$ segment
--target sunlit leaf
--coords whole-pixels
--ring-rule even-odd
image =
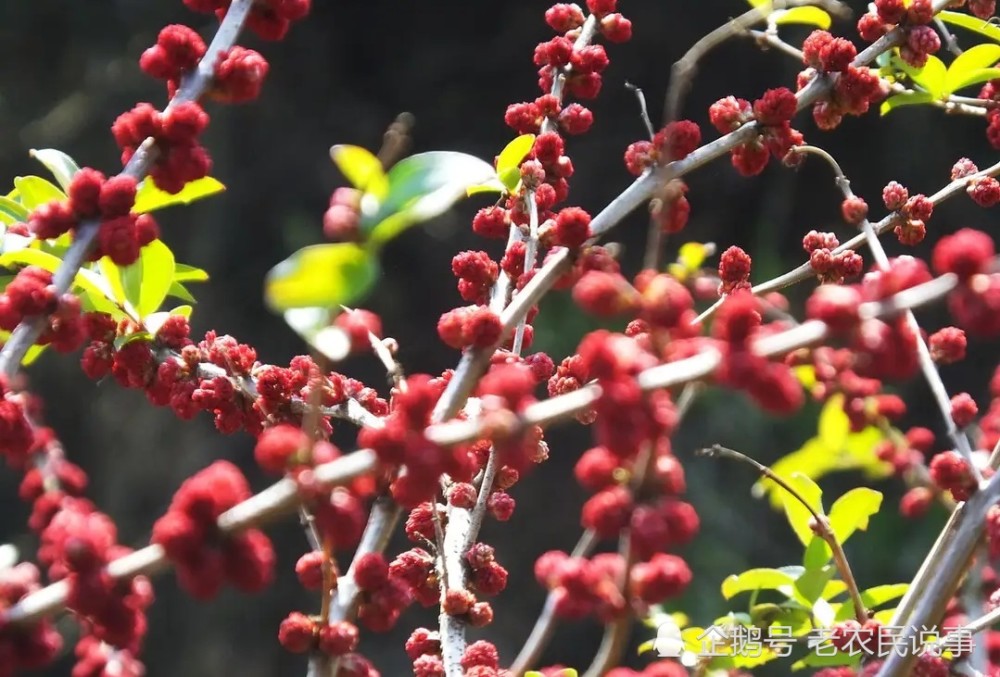
[[[71,157],[61,151],[54,149],[33,149],[29,151],[31,156],[43,164],[52,174],[64,191],[67,191],[71,180],[74,174],[79,171],[79,167]]]
[[[843,409],[844,399],[843,395],[838,394],[828,399],[820,413],[818,425],[818,437],[829,449],[838,449],[843,446],[850,431],[850,421]]]
[[[878,512],[881,506],[883,495],[878,491],[864,487],[858,487],[846,493],[836,500],[830,509],[829,518],[831,527],[838,542],[842,544],[857,530],[867,530],[869,518]]]
[[[20,203],[29,210],[33,210],[39,206],[55,200],[65,200],[66,196],[56,185],[38,176],[15,177],[14,182],[20,196]]]
[[[503,193],[508,189],[499,178],[494,177],[480,184],[469,187],[466,191],[466,195],[471,197],[471,196],[482,193]]]
[[[793,372],[800,383],[803,387],[808,390],[812,388],[816,385],[817,381],[815,369],[814,365],[800,365],[793,368]]]
[[[964,13],[949,11],[942,11],[936,16],[946,23],[964,28],[978,33],[997,42],[1000,42],[1000,28],[992,23]]]
[[[332,361],[336,362],[344,359],[350,352],[350,337],[341,329],[330,324],[337,311],[324,307],[314,307],[312,308],[293,308],[285,311],[283,315],[286,322],[306,343]]]
[[[174,281],[181,282],[201,282],[209,280],[209,274],[204,270],[188,265],[176,263],[173,277]]]
[[[48,347],[48,345],[41,346],[39,345],[31,345],[28,349],[21,361],[21,365],[27,367],[34,363]],[[0,330],[0,344],[4,343],[11,337],[11,332]]]
[[[140,259],[121,270],[121,278],[126,298],[138,314],[140,319],[157,310],[167,296],[173,280],[175,263],[173,252],[160,240],[156,240],[141,249]]]
[[[796,662],[791,667],[792,671],[797,671],[809,667],[826,667],[855,666],[861,663],[862,654],[851,656],[846,652],[837,652],[831,656],[825,653],[821,654],[814,650]]]
[[[497,159],[496,172],[501,182],[509,192],[513,193],[520,181],[520,165],[531,149],[536,137],[532,134],[524,134],[514,139],[502,150]]]
[[[1000,69],[995,68],[985,68],[968,71],[955,78],[954,82],[949,82],[949,86],[948,93],[960,90],[967,87],[1000,78]]]
[[[30,212],[25,206],[7,197],[0,197],[0,221],[8,225],[17,222],[26,222]]]
[[[368,292],[378,276],[378,263],[371,252],[353,243],[335,243],[309,246],[301,249],[271,269],[265,280],[265,301],[271,310],[281,312],[294,308],[306,308],[317,307],[330,308],[353,303]]]
[[[809,509],[796,497],[782,489],[783,493],[784,509],[790,525],[803,545],[808,545],[815,535],[809,525],[813,517]],[[801,473],[794,473],[785,480],[790,487],[796,490],[799,496],[817,513],[823,515],[822,500],[822,489],[807,476]]]
[[[447,151],[434,151],[410,156],[397,163],[387,174],[389,184],[388,193],[373,216],[362,215],[362,229],[368,232],[370,241],[376,248],[395,237],[411,226],[438,216],[467,194],[469,187],[484,183],[496,175],[491,165],[478,158],[467,154]]]
[[[794,586],[794,597],[806,607],[810,607],[823,598],[823,594],[836,571],[835,566],[825,565],[818,568],[810,568],[803,572],[797,579]]]
[[[821,8],[813,6],[801,6],[775,12],[772,16],[776,24],[804,24],[813,25],[825,30],[830,28],[832,21],[831,16]]]
[[[884,116],[897,108],[910,105],[917,105],[930,103],[936,99],[928,92],[908,92],[895,95],[886,99],[880,106],[880,114]]]
[[[931,55],[927,57],[927,62],[920,68],[915,68],[899,57],[894,55],[891,62],[893,66],[907,74],[914,83],[932,95],[934,99],[941,98],[945,91],[945,83],[947,68],[941,59]]]
[[[188,289],[180,282],[173,281],[168,291],[168,296],[180,299],[189,303],[196,303],[195,299]]]
[[[861,598],[866,610],[874,610],[889,602],[903,597],[909,587],[909,583],[880,585],[861,592]],[[841,605],[835,620],[840,621],[854,618],[856,614],[854,607],[853,600],[849,599]]]
[[[58,257],[40,250],[28,248],[5,253],[0,256],[0,266],[4,267],[33,265],[53,273],[61,266],[62,262]],[[74,279],[74,285],[88,294],[92,294],[100,298],[106,298],[110,292],[107,286],[102,286],[97,277],[90,271],[84,269],[78,272]]]
[[[756,568],[741,573],[728,576],[723,582],[721,588],[723,597],[728,600],[740,593],[761,590],[774,590],[786,587],[789,593],[796,580],[794,576],[781,570],[769,568]]]
[[[819,536],[815,536],[808,544],[803,554],[803,565],[808,569],[813,570],[821,568],[827,564],[832,557],[832,551],[828,543]]]
[[[385,198],[389,189],[389,183],[380,160],[367,149],[352,145],[335,145],[330,150],[331,158],[341,172],[354,187],[363,192],[372,195],[380,204]]]
[[[948,67],[946,78],[946,92],[951,93],[964,86],[960,84],[963,78],[969,73],[992,67],[1000,58],[1000,44],[980,44],[971,47],[957,56]]]
[[[98,262],[98,268],[101,274],[108,284],[112,295],[112,299],[123,305],[127,303],[125,289],[123,285],[122,274],[122,269],[107,256],[103,256]]]
[[[179,193],[173,194],[160,190],[151,179],[144,180],[137,191],[135,203],[132,211],[136,213],[146,213],[177,205],[186,205],[198,200],[217,194],[225,190],[225,186],[215,178],[209,177],[204,177],[194,181],[188,182]]]

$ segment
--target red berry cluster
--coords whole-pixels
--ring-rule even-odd
[[[197,599],[209,599],[215,596],[227,581],[244,592],[257,592],[272,581],[275,556],[270,541],[262,531],[253,529],[234,535],[222,534],[217,523],[220,514],[253,495],[241,471],[229,462],[218,461],[186,480],[175,494],[167,513],[154,524],[151,542],[163,547],[176,569],[180,585]]]
[[[247,26],[263,40],[280,40],[286,35],[292,23],[305,18],[311,9],[311,0],[261,0],[255,2],[247,19]],[[197,12],[214,13],[221,19],[227,12],[232,0],[182,0],[189,9]]]
[[[937,52],[941,46],[941,40],[934,28],[928,25],[934,18],[933,0],[914,0],[906,4],[901,0],[875,0],[875,12],[870,12],[862,16],[858,23],[858,31],[863,39],[870,42],[876,40],[884,35],[897,25],[903,26],[906,32],[906,41],[899,49],[899,56],[915,68],[920,68],[926,63],[928,56]],[[983,10],[982,3],[975,3],[977,10]]]
[[[809,255],[810,266],[821,282],[826,283],[842,284],[845,280],[859,276],[863,269],[863,258],[856,252],[850,249],[834,254],[833,252],[840,244],[835,234],[828,232],[821,233],[814,230],[806,234],[803,239],[803,248]]]
[[[66,498],[40,535],[39,561],[48,567],[50,579],[68,581],[67,607],[81,618],[93,637],[137,655],[146,630],[145,608],[153,601],[152,588],[143,576],[117,583],[103,568],[110,562],[129,553],[130,549],[118,545],[116,527],[108,516],[96,511],[89,500]]]
[[[790,126],[797,109],[797,100],[793,92],[786,88],[770,89],[751,105],[749,101],[730,96],[719,100],[710,107],[709,115],[712,125],[722,134],[729,134],[754,119],[760,124],[758,135],[753,139],[735,148],[731,153],[732,165],[744,176],[755,176],[763,171],[772,155],[782,162],[794,147],[803,143],[803,135]]]
[[[62,647],[62,637],[49,620],[45,619],[36,624],[23,628],[0,628],[0,654],[4,657],[3,666],[0,670],[5,675],[13,675],[25,670],[38,670],[48,665],[56,658]],[[0,569],[0,610],[10,606],[42,587],[40,580],[40,572],[34,564],[24,562],[11,567]]]
[[[1000,335],[1000,318],[995,314],[1000,308],[1000,274],[989,271],[995,250],[992,238],[984,232],[966,228],[940,239],[933,250],[932,264],[937,274],[952,273],[959,277],[960,284],[948,297],[949,310],[959,326],[972,335],[990,338]]]
[[[357,627],[348,621],[341,621],[330,624],[321,624],[320,619],[292,611],[281,623],[278,633],[278,641],[284,649],[293,653],[301,653],[317,650],[329,656],[338,657],[353,652],[357,645],[359,636]]]
[[[295,357],[287,368],[260,364],[252,347],[238,343],[232,336],[219,336],[210,330],[197,345],[189,337],[190,327],[183,316],[171,316],[157,331],[152,341],[142,337],[141,328],[126,320],[117,325],[107,314],[91,313],[84,316],[91,341],[84,351],[81,362],[85,373],[94,380],[110,375],[124,387],[145,389],[149,401],[159,406],[168,406],[182,419],[191,419],[200,411],[212,412],[217,429],[226,434],[245,429],[256,435],[266,427],[284,422],[299,426],[303,413],[302,403],[318,400],[321,406],[331,408],[353,399],[375,415],[385,414],[387,405],[373,389],[335,372],[324,375],[310,357]],[[137,333],[137,337],[116,348],[116,342]],[[323,429],[329,430],[329,418],[323,417],[320,424]]]
[[[766,328],[761,326],[760,301],[748,291],[728,295],[720,308],[712,327],[712,336],[717,339],[724,358],[715,374],[717,382],[736,389],[744,390],[766,411],[781,414],[788,414],[797,410],[803,403],[802,389],[790,368],[783,364],[769,361],[752,351],[752,342],[767,331],[783,328],[781,323],[775,323]]]
[[[413,375],[406,379],[405,389],[399,388],[393,390],[389,415],[384,418],[384,428],[364,428],[359,432],[358,445],[373,449],[381,463],[388,468],[406,467],[406,471],[392,483],[392,496],[403,506],[413,507],[435,495],[441,475],[446,474],[458,481],[470,481],[475,470],[476,461],[467,448],[447,449],[428,441],[423,430],[429,425],[433,410],[447,383],[445,379],[421,375]]]
[[[179,193],[187,183],[207,176],[212,165],[208,152],[197,140],[209,123],[209,116],[197,102],[189,101],[169,107],[163,114],[147,103],[141,103],[131,110],[119,116],[112,126],[112,132],[122,152],[123,164],[127,163],[146,139],[152,137],[156,142],[156,160],[149,174],[159,188],[170,193]]]
[[[84,324],[82,320],[80,298],[70,293],[57,296],[51,273],[35,266],[29,266],[20,270],[0,295],[0,329],[12,332],[25,317],[41,315],[46,316],[46,324],[36,343],[40,345],[51,345],[60,352],[72,352],[81,346],[85,338]]]

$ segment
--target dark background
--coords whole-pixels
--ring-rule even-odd
[[[344,182],[327,157],[331,144],[350,143],[377,149],[386,126],[403,110],[416,116],[413,150],[458,150],[491,159],[513,135],[502,123],[506,105],[537,96],[532,47],[551,34],[541,17],[549,3],[441,0],[431,3],[372,1],[323,3],[280,44],[243,41],[264,53],[273,67],[260,100],[251,106],[209,108],[214,120],[205,139],[226,194],[161,214],[164,238],[180,260],[209,270],[213,280],[196,288],[195,332],[215,329],[256,346],[261,360],[282,364],[304,349],[293,333],[261,304],[261,282],[266,270],[300,246],[321,241],[320,219],[331,191]],[[3,2],[0,22],[0,177],[45,173],[27,154],[28,148],[59,147],[82,163],[114,172],[119,156],[108,129],[116,115],[142,100],[164,105],[162,86],[140,74],[136,59],[166,23],[183,22],[210,36],[215,21],[186,12],[179,1]],[[74,359],[51,354],[30,370],[33,387],[48,402],[47,420],[64,440],[70,457],[91,474],[90,496],[119,523],[121,541],[141,546],[181,480],[219,457],[244,467],[256,489],[268,482],[253,466],[249,436],[221,437],[206,416],[181,425],[168,410],[151,408],[142,394],[86,380]],[[702,396],[673,442],[688,472],[689,498],[702,516],[702,535],[685,553],[696,576],[690,592],[669,608],[683,608],[701,626],[728,610],[718,590],[723,577],[750,567],[798,563],[802,552],[782,517],[749,495],[753,471],[693,458],[692,450],[716,442],[734,446],[767,463],[795,449],[815,432],[816,406],[787,421],[760,414],[740,396],[711,390]],[[307,545],[298,526],[291,520],[269,529],[279,553],[279,583],[254,599],[227,592],[210,604],[197,604],[178,591],[171,575],[159,577],[144,659],[151,677],[303,674],[304,662],[281,651],[276,640],[277,623],[291,610],[315,611],[318,601],[298,587],[291,567]],[[644,136],[634,96],[623,87],[626,79],[646,89],[653,118],[658,120],[671,66],[698,37],[746,7],[738,0],[692,2],[634,0],[621,5],[636,27],[633,42],[612,47],[593,132],[568,144],[576,169],[569,201],[596,212],[630,182],[621,158],[625,145]],[[796,173],[773,165],[759,178],[743,179],[722,159],[690,176],[692,219],[680,242],[669,242],[668,256],[686,239],[740,245],[754,256],[754,281],[764,280],[803,261],[801,235],[814,228],[851,236],[838,217],[839,198],[826,167],[812,163]],[[519,507],[509,524],[487,523],[484,536],[511,572],[509,590],[495,602],[497,621],[485,632],[509,662],[529,631],[544,598],[530,571],[535,557],[549,548],[571,549],[579,533],[579,507],[584,497],[569,471],[590,437],[584,428],[565,425],[549,434],[553,458],[515,488]],[[929,194],[945,183],[953,161],[965,155],[985,166],[993,154],[984,140],[983,122],[916,107],[847,121],[835,133],[819,133],[805,115],[797,122],[809,141],[834,150],[858,193],[877,206],[880,189],[891,178]],[[441,372],[460,357],[440,344],[433,328],[439,314],[460,303],[448,265],[456,251],[488,246],[469,231],[470,216],[489,198],[473,198],[431,224],[408,232],[384,251],[382,280],[365,305],[380,314],[408,372]],[[917,525],[896,518],[899,482],[886,482],[883,513],[847,547],[861,586],[909,580],[943,518],[940,513]],[[797,65],[779,53],[763,53],[747,40],[738,38],[706,58],[684,112],[707,128],[707,105],[728,93],[752,99],[769,87],[794,84]],[[557,292],[543,303],[535,346],[561,360],[590,326]],[[363,649],[387,675],[409,674],[401,642],[414,626],[435,624],[433,616],[413,610],[388,637],[365,633]],[[561,626],[545,661],[586,667],[601,635],[595,623]],[[965,363],[943,370],[950,391],[968,390],[983,404],[996,350],[980,342]],[[32,553],[35,541],[24,535],[25,509],[16,499],[17,475],[0,472],[0,537]],[[927,242],[965,225],[987,227],[989,216],[963,198],[936,210]],[[641,259],[647,219],[637,212],[612,233],[625,247],[624,266],[633,273]],[[915,422],[937,421],[924,383],[897,384]],[[346,363],[344,372],[381,387],[385,376],[372,359]],[[852,473],[823,481],[829,500],[864,480]],[[938,308],[920,312],[924,326],[935,329],[947,321]],[[796,309],[811,284],[790,291]],[[342,430],[337,439],[350,449],[352,431]],[[68,659],[49,674],[69,674]],[[800,40],[805,32],[790,28],[789,39]],[[644,664],[630,649],[629,664]],[[890,255],[903,250],[888,240]]]

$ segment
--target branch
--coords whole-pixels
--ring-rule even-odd
[[[217,526],[222,534],[237,533],[295,511],[299,503],[298,487],[293,480],[285,478],[220,515]],[[4,611],[0,618],[14,627],[25,625],[57,612],[65,606],[69,587],[65,579],[30,594]],[[363,449],[314,468],[314,478],[319,486],[330,487],[345,485],[357,477],[373,472],[377,464],[373,451]],[[156,573],[168,567],[169,563],[162,548],[157,545],[150,545],[111,562],[107,568],[108,575],[117,580],[127,580],[139,575]]]
[[[856,619],[862,625],[868,622],[869,617],[858,586],[844,551],[832,529],[827,516],[817,512],[801,494],[768,467],[737,451],[716,444],[712,447],[700,450],[696,454],[711,458],[727,458],[751,465],[762,475],[776,483],[806,508],[813,517],[812,527],[815,533],[829,545],[833,553],[834,561],[843,581],[846,585],[854,606]]]
[[[757,296],[782,289],[816,277],[810,263],[806,262],[794,269],[753,287],[751,291]],[[995,177],[1000,175],[1000,162],[995,164],[972,175],[952,181],[927,198],[936,206],[962,192],[974,181],[986,177]],[[898,212],[893,212],[871,226],[879,236],[893,228],[905,218]],[[834,255],[844,251],[857,249],[866,244],[865,234],[859,234],[831,251]],[[725,299],[719,299],[703,312],[692,322],[697,323],[707,321],[718,309]]]
[[[932,357],[916,317],[910,309],[905,314],[906,323],[916,338],[917,355],[921,371],[933,394],[940,413],[945,422],[947,431],[958,450],[968,463],[973,477],[977,483],[982,482],[982,475],[973,457],[971,444],[964,432],[958,430],[951,413],[950,398]],[[822,158],[833,170],[836,184],[846,199],[856,198],[849,181],[836,159],[826,151],[812,146],[801,146],[792,149],[792,153],[808,153]],[[887,272],[890,267],[889,259],[871,222],[865,216],[860,224],[865,239],[879,269]]]
[[[168,105],[166,111],[186,101],[196,101],[207,91],[214,77],[214,70],[220,52],[225,52],[233,47],[254,4],[253,0],[234,0],[230,6],[204,56],[195,70],[184,78],[179,89]],[[71,287],[97,236],[100,222],[91,220],[81,224],[74,239],[53,279],[56,297],[66,293]],[[24,319],[16,328],[0,353],[0,374],[9,379],[16,373],[23,358],[42,332],[46,319],[44,315]],[[157,149],[154,138],[150,137],[141,144],[121,173],[140,181],[145,177],[157,158]]]
[[[679,118],[685,97],[697,72],[698,62],[712,50],[730,38],[743,34],[753,25],[767,20],[774,11],[790,7],[809,5],[818,6],[840,18],[849,18],[853,12],[848,6],[836,0],[777,0],[754,8],[720,26],[698,40],[671,68],[671,83],[665,98],[664,111],[664,125]]]

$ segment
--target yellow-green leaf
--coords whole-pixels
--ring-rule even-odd
[[[815,535],[809,525],[812,515],[808,508],[797,498],[781,488],[785,512],[790,525],[804,546],[808,545]],[[822,499],[822,489],[807,476],[797,472],[785,480],[791,488],[795,489],[800,497],[818,514],[823,515]]]
[[[1000,78],[1000,69],[992,67],[990,68],[984,68],[968,71],[955,78],[954,82],[949,82],[947,92],[949,94],[967,87],[980,84],[988,81]]]
[[[290,309],[315,307],[330,308],[352,303],[368,292],[378,275],[378,262],[369,251],[353,243],[336,243],[309,246],[301,249],[271,269],[265,280],[265,300],[271,311],[282,312]]]
[[[25,206],[7,197],[0,197],[0,221],[8,225],[17,222],[26,222],[30,212]]]
[[[151,179],[144,180],[138,189],[135,202],[132,211],[136,213],[146,213],[177,205],[186,205],[198,200],[223,192],[226,188],[220,181],[211,177],[205,177],[187,183],[179,193],[172,194],[158,188]]]
[[[900,107],[911,105],[927,104],[935,100],[935,97],[926,92],[906,92],[887,98],[880,106],[880,115],[883,116]]]
[[[209,276],[206,271],[189,265],[177,263],[174,270],[173,280],[177,282],[201,282],[209,280]]]
[[[368,150],[358,146],[350,145],[335,145],[330,150],[331,158],[341,172],[354,187],[363,192],[371,195],[379,202],[385,199],[389,188],[388,180],[380,160]]]
[[[61,151],[54,149],[31,149],[29,152],[30,156],[36,159],[48,168],[64,191],[66,191],[74,174],[79,171],[79,167],[71,157]]]
[[[866,610],[874,610],[886,603],[903,597],[910,585],[906,583],[900,584],[888,584],[873,587],[861,592],[861,598]],[[838,611],[836,620],[846,620],[855,617],[854,605],[851,599],[842,604]]]
[[[157,310],[167,296],[174,277],[175,260],[172,251],[160,240],[156,240],[142,248],[139,260],[121,270],[121,278],[127,300],[137,312],[140,320]]]
[[[927,62],[919,69],[912,66],[898,56],[893,56],[891,62],[893,66],[907,74],[914,83],[929,93],[935,99],[941,98],[944,94],[947,69],[942,60],[932,55],[927,57]]]
[[[829,518],[831,527],[839,543],[843,544],[856,530],[867,530],[869,518],[879,511],[883,497],[882,493],[866,487],[858,487],[846,493],[836,500],[830,509]]]
[[[53,273],[61,266],[62,262],[58,257],[35,248],[26,248],[0,254],[0,266],[4,267],[33,265]],[[94,272],[82,268],[74,278],[74,285],[89,295],[94,297],[95,305],[100,305],[100,299],[106,299],[111,302],[115,300],[111,295],[111,291]]]
[[[962,79],[969,73],[988,68],[1000,61],[1000,44],[980,44],[969,48],[956,57],[948,67],[946,79],[946,92],[951,93],[961,88]]]
[[[469,187],[466,192],[466,195],[470,197],[477,194],[486,193],[504,193],[507,189],[505,185],[501,182],[499,178],[495,177],[479,184]]]
[[[788,591],[786,594],[791,594],[791,589],[795,582],[795,577],[784,571],[771,568],[755,568],[741,573],[728,576],[723,582],[721,588],[722,595],[727,600],[743,592],[750,592],[758,590],[776,590],[787,587]]]
[[[48,347],[48,345],[31,345],[28,349],[21,361],[21,365],[27,367],[34,363]],[[11,337],[11,332],[0,330],[0,344],[4,343]]]
[[[389,189],[385,199],[373,213],[368,214],[362,204],[362,229],[368,233],[370,246],[377,249],[412,225],[426,221],[443,213],[466,194],[469,187],[481,184],[496,176],[493,166],[476,157],[464,153],[448,151],[431,151],[407,157],[395,165],[388,174]]]
[[[777,12],[773,15],[774,20],[776,24],[804,24],[813,25],[825,30],[830,28],[832,21],[831,16],[826,11],[814,6],[800,6]]]
[[[14,182],[20,198],[20,203],[29,210],[33,210],[39,206],[55,200],[65,200],[66,196],[58,187],[43,178],[35,176],[15,177]]]
[[[942,11],[937,15],[941,20],[949,24],[961,27],[976,32],[997,42],[1000,42],[1000,28],[992,23],[964,13],[949,11]]]
[[[818,431],[818,437],[827,448],[833,450],[840,449],[844,444],[850,431],[850,421],[843,409],[844,397],[839,394],[830,398],[825,404],[819,416]]]
[[[535,134],[524,134],[514,139],[502,150],[497,159],[496,170],[498,177],[509,192],[514,192],[520,180],[520,173],[519,168],[521,163],[531,150],[535,140]]]
[[[97,263],[99,269],[102,276],[108,283],[112,295],[112,299],[121,305],[125,305],[127,301],[122,279],[122,269],[108,257],[104,256]]]
[[[196,303],[195,299],[188,289],[180,282],[174,281],[171,285],[168,292],[168,296],[174,297],[188,302],[189,303]]]

